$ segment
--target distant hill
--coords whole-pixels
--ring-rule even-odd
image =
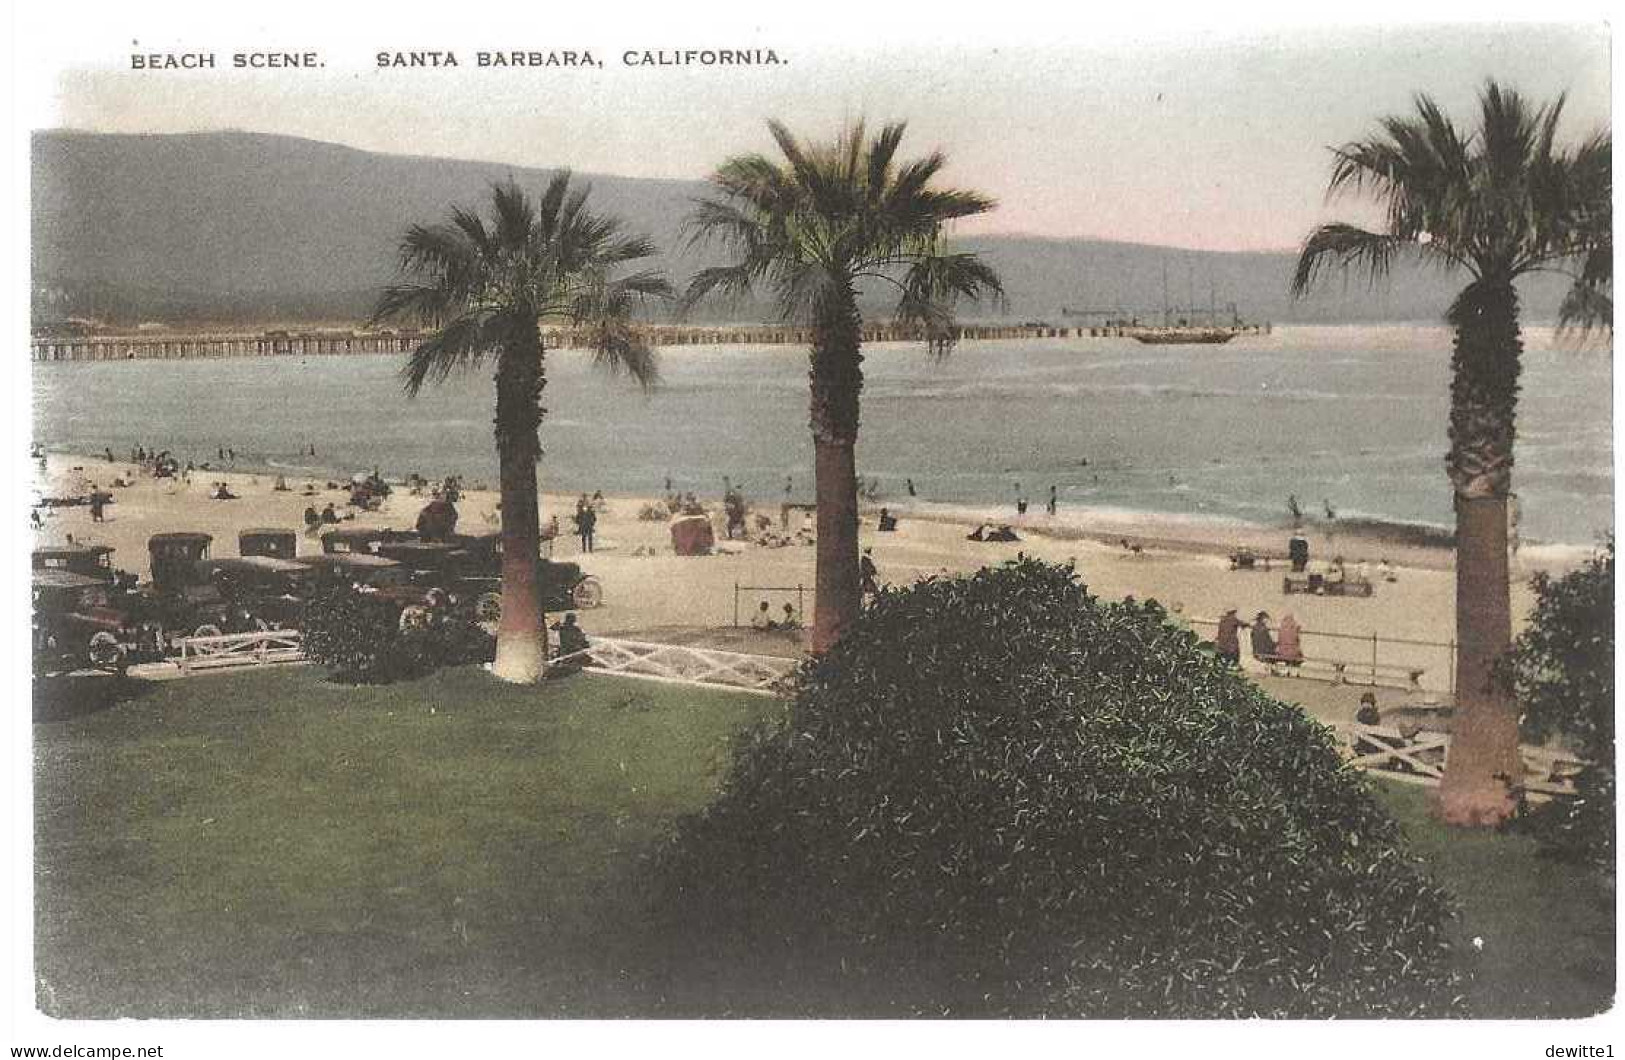
[[[451,203],[478,205],[488,184],[509,175],[538,189],[551,171],[481,162],[380,154],[299,138],[240,132],[141,136],[45,131],[32,136],[33,307],[36,322],[78,316],[112,321],[337,320],[364,318],[378,287],[393,275],[395,243],[406,223],[437,219]],[[1146,309],[1163,305],[1164,272],[1173,302],[1236,304],[1246,319],[1291,322],[1437,321],[1461,279],[1410,269],[1376,291],[1334,284],[1307,301],[1293,302],[1286,293],[1292,253],[1210,253],[1096,240],[983,235],[962,241],[993,260],[1008,286],[1010,319],[1061,322],[1062,307]],[[705,191],[701,182],[585,175],[598,208],[619,214],[663,249],[662,264],[679,284],[706,261],[682,250],[681,225],[691,200]],[[1524,290],[1527,319],[1551,318],[1562,294],[1561,283],[1546,277]],[[701,319],[772,320],[770,306],[711,307]],[[989,309],[968,307],[966,318],[995,316]]]

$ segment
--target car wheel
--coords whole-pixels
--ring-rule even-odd
[[[399,629],[403,631],[426,628],[431,622],[432,612],[429,607],[422,605],[410,605],[402,610],[399,620]]]
[[[500,621],[502,610],[500,593],[494,592],[488,592],[480,595],[475,602],[475,618],[482,623],[495,623]]]
[[[124,670],[123,660],[124,652],[115,635],[106,631],[100,631],[92,636],[88,645],[87,652],[90,662],[98,669],[115,672]]]
[[[602,604],[603,594],[601,585],[596,578],[587,577],[573,587],[571,591],[571,597],[577,608],[584,609],[596,608]]]

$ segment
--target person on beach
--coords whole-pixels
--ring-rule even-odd
[[[861,594],[865,596],[877,594],[879,590],[877,580],[878,570],[872,558],[872,549],[864,549],[860,560]]]
[[[1277,646],[1269,626],[1269,614],[1260,610],[1251,626],[1251,646],[1254,658],[1265,663],[1276,660]]]
[[[579,672],[587,660],[580,653],[587,651],[590,646],[588,638],[577,622],[575,612],[566,613],[563,621],[552,628],[558,633],[558,645],[555,659],[563,662],[555,662],[552,669],[555,674],[564,675]]]
[[[322,518],[313,505],[306,507],[303,518],[307,536],[315,537],[322,523]]]
[[[764,600],[760,603],[758,611],[752,617],[751,626],[754,630],[766,632],[774,629],[775,625],[771,616],[768,601]]]
[[[1295,618],[1290,612],[1283,616],[1278,630],[1275,651],[1276,661],[1292,666],[1300,665],[1304,660],[1301,642],[1301,629]]]
[[[328,502],[320,514],[320,519],[323,524],[337,524],[340,520],[335,510],[333,502]]]
[[[916,488],[910,477],[905,479],[908,496],[912,498],[917,496]]]
[[[1214,642],[1216,654],[1232,666],[1239,666],[1240,653],[1239,632],[1243,624],[1237,616],[1236,609],[1231,608],[1226,610],[1219,620]]]
[[[1049,496],[1046,507],[1048,515],[1052,517],[1057,514],[1058,506],[1058,493],[1057,486],[1053,484],[1049,488]]]
[[[896,532],[898,521],[896,517],[890,514],[888,508],[882,507],[880,510],[878,520],[878,531],[883,532]]]
[[[104,509],[107,496],[98,490],[93,485],[89,503],[92,522],[97,523],[104,522]]]
[[[593,550],[593,540],[597,516],[596,512],[590,504],[586,504],[577,512],[576,521],[581,543],[581,551],[590,554]]]
[[[796,616],[793,605],[787,602],[783,606],[783,616],[777,627],[780,631],[792,632],[800,628],[800,623]]]
[[[1381,724],[1381,715],[1377,706],[1375,693],[1367,691],[1361,695],[1355,717],[1357,724],[1369,726],[1376,726]]]

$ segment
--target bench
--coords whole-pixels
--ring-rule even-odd
[[[1329,681],[1334,684],[1346,684],[1376,687],[1389,687],[1406,691],[1422,692],[1420,682],[1426,671],[1425,667],[1363,662],[1305,657],[1301,662],[1290,662],[1275,656],[1264,656],[1259,660],[1267,664],[1272,675],[1311,678]]]

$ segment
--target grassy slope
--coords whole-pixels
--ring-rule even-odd
[[[1533,841],[1523,836],[1448,830],[1428,817],[1425,790],[1388,781],[1374,786],[1383,802],[1403,826],[1416,852],[1428,862],[1435,878],[1457,896],[1461,912],[1453,933],[1458,939],[1463,965],[1474,975],[1469,994],[1475,1016],[1486,1018],[1582,1017],[1597,1014],[1613,1005],[1615,970],[1614,896],[1594,875],[1537,856]],[[1482,939],[1482,951],[1471,946],[1473,938]]]
[[[728,735],[773,706],[762,698],[598,677],[576,677],[535,690],[502,686],[474,668],[383,689],[324,684],[311,669],[286,670],[166,683],[106,709],[36,725],[37,962],[42,1010],[63,1016],[617,1014],[626,1002],[615,963],[618,887],[637,871],[639,858],[679,814],[702,806],[724,764]]]
[[[385,689],[325,684],[311,669],[290,669],[139,686],[116,705],[36,703],[37,958],[42,1009],[63,1016],[353,1015],[520,1016],[651,1014],[624,968],[636,968],[640,860],[680,814],[702,806],[725,763],[728,735],[774,707],[760,698],[599,677],[569,679],[535,690],[504,687],[471,668]],[[1612,1002],[1612,900],[1593,879],[1538,858],[1522,837],[1449,833],[1427,820],[1423,792],[1401,784],[1378,789],[1438,878],[1461,897],[1460,937],[1485,939],[1481,953],[1463,945],[1479,1016],[1573,1016],[1593,1013]]]

